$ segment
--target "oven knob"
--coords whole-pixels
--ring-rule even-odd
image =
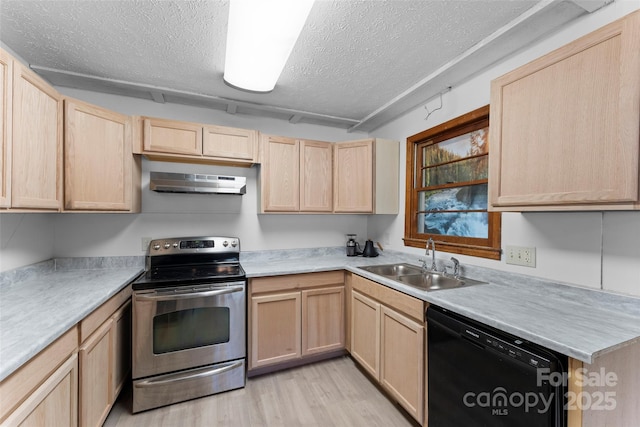
[[[237,245],[238,244],[236,240],[234,240],[233,242],[232,240],[231,246],[235,248]]]
[[[171,244],[169,243],[165,243],[164,246],[165,249],[169,249],[171,246]]]
[[[230,244],[229,243],[228,241],[224,241],[223,244],[224,247],[226,247]]]
[[[158,244],[156,244],[153,246],[154,250],[158,250],[160,249],[160,245]]]
[[[173,243],[173,248],[178,248],[179,244],[178,246],[178,243]]]

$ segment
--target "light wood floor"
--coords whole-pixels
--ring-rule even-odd
[[[392,402],[358,369],[350,358],[346,356],[248,379],[245,388],[189,401],[132,415],[130,387],[121,394],[105,423],[105,427],[146,426],[208,426],[231,426],[235,427],[250,426],[320,426],[324,427],[335,426],[379,426],[383,427],[400,426],[414,427],[418,426],[398,405]]]

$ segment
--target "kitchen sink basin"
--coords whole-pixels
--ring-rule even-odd
[[[436,273],[425,273],[427,274],[399,276],[397,280],[404,284],[417,288],[425,290],[434,290],[458,288],[475,284],[481,284],[486,283],[462,277],[456,278]]]
[[[377,275],[385,277],[415,288],[427,291],[446,289],[451,289],[487,283],[463,277],[456,278],[436,272],[423,272],[421,268],[413,265],[401,263],[399,264],[394,264],[359,267],[361,269]]]
[[[388,277],[396,277],[410,275],[422,274],[421,268],[413,265],[407,264],[390,264],[386,265],[377,265],[373,266],[359,267],[359,268],[374,274],[380,275]]]

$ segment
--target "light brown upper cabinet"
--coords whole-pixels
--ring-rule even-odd
[[[264,135],[261,141],[262,147],[261,194],[261,212],[299,212],[299,172],[300,154],[298,141],[292,138]]]
[[[399,142],[382,139],[366,139],[334,144],[334,213],[360,213],[397,214],[399,210],[398,188],[399,178]]]
[[[257,131],[234,128],[208,125],[204,127],[203,138],[203,155],[207,156],[233,160],[244,160],[252,164],[257,156]]]
[[[13,60],[5,51],[0,49],[0,208],[5,208],[10,206],[11,200],[10,190],[11,162],[11,143],[12,133],[11,129],[12,121],[12,86]]]
[[[151,152],[177,154],[200,156],[202,153],[202,125],[194,123],[183,122],[170,120],[150,118],[144,118],[144,142],[143,146],[144,152]]]
[[[65,179],[64,187],[65,193],[65,210],[112,211],[123,211],[132,212],[139,211],[140,187],[139,164],[133,159],[132,144],[131,121],[129,117],[95,106],[72,99],[66,98],[65,103],[65,132],[64,141]]]
[[[154,118],[142,117],[142,149],[140,153],[152,160],[231,165],[238,166],[252,166],[257,160],[258,131],[178,121]]]
[[[62,183],[61,171],[62,159],[62,99],[58,92],[25,66],[13,60],[13,99],[12,110],[13,116],[11,145],[11,208],[35,210],[60,210],[61,205]]]
[[[503,211],[554,210],[605,210],[640,209],[639,189],[640,91],[640,12],[635,12],[519,68],[493,81],[491,87],[489,198],[491,210]]]
[[[300,211],[307,212],[332,212],[333,190],[332,150],[333,144],[327,142],[317,141],[299,140],[300,160]]]
[[[320,141],[299,140],[283,137],[262,135],[261,205],[261,212],[277,212],[288,213],[305,212],[330,213],[332,209],[332,143]]]

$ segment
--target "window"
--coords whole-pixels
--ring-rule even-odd
[[[424,248],[427,240],[432,237],[438,249],[449,252],[500,260],[500,248],[501,218],[500,213],[488,212],[488,155],[489,105],[407,138],[407,162],[405,222],[405,245]]]

